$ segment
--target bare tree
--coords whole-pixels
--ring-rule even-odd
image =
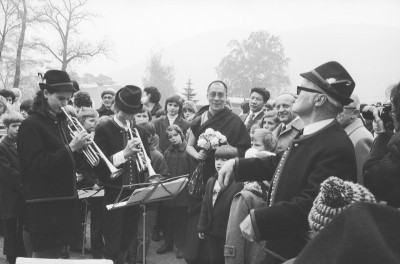
[[[21,78],[21,64],[22,50],[24,45],[25,37],[27,22],[27,10],[26,1],[24,0],[20,0],[22,7],[20,7],[19,2],[14,2],[14,4],[17,10],[19,19],[20,19],[21,23],[21,29],[19,38],[18,43],[16,56],[15,67],[15,71],[13,87],[19,87],[20,82]]]
[[[42,40],[37,44],[45,49],[53,55],[55,59],[61,63],[61,70],[66,70],[69,63],[75,60],[87,60],[97,55],[106,55],[108,52],[108,48],[104,40],[96,45],[93,45],[86,41],[78,40],[78,27],[82,22],[91,20],[94,16],[82,9],[87,2],[87,0],[67,0],[57,1],[57,5],[55,0],[45,0],[44,3],[43,12],[40,20],[48,25],[58,33],[62,44],[60,49],[51,46]]]
[[[7,36],[14,30],[20,26],[20,24],[17,18],[17,10],[14,4],[11,0],[0,0],[0,5],[1,9],[0,11],[2,15],[0,17],[4,16],[2,20],[0,23],[2,23],[2,27],[0,27],[0,61],[2,61],[2,53],[4,49],[6,41]]]

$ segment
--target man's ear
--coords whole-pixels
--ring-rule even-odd
[[[361,112],[357,109],[355,109],[355,111],[354,109],[351,117],[351,120],[354,121],[359,117],[360,113]]]
[[[318,95],[314,97],[314,100],[315,106],[322,106],[327,100],[327,99],[326,95],[322,94],[318,94]]]

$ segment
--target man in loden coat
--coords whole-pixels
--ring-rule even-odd
[[[367,129],[364,125],[360,117],[360,101],[357,95],[353,94],[351,98],[354,102],[344,107],[343,111],[337,117],[337,119],[341,126],[342,126],[352,142],[355,149],[357,166],[357,182],[363,185],[363,167],[364,163],[368,156],[373,142],[373,136]]]
[[[226,186],[234,179],[238,181],[255,181],[266,180],[271,181],[267,207],[251,210],[250,213],[240,225],[243,236],[250,241],[259,240],[266,240],[267,257],[265,263],[281,263],[296,256],[305,245],[309,228],[307,218],[312,206],[313,201],[318,193],[320,185],[326,178],[333,175],[345,180],[356,181],[356,163],[354,149],[350,140],[335,118],[342,110],[343,106],[352,102],[350,96],[356,84],[343,66],[336,62],[328,62],[309,72],[300,75],[304,78],[301,86],[297,87],[298,98],[293,106],[293,111],[299,115],[305,123],[303,134],[293,140],[286,151],[280,153],[275,157],[229,160],[219,172],[219,181],[222,188]]]

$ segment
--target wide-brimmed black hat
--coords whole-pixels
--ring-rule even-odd
[[[347,105],[353,101],[350,97],[355,87],[355,82],[347,71],[342,65],[335,61],[331,61],[324,64],[308,72],[299,75],[312,82],[318,86],[324,92],[329,96],[330,96],[337,101],[342,105]]]
[[[43,79],[43,83],[39,83],[40,88],[41,90],[48,89],[46,90],[64,91],[69,91],[74,92],[78,91],[74,88],[73,83],[70,78],[68,74],[64,71],[56,70],[50,70],[46,72],[42,78]]]
[[[140,112],[142,109],[143,105],[141,102],[142,96],[142,92],[140,88],[136,86],[132,85],[128,85],[118,90],[118,91],[115,96],[115,104],[118,109],[126,113],[130,114],[134,114]]]

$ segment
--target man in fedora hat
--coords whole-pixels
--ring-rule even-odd
[[[31,113],[21,124],[16,142],[21,169],[22,186],[27,205],[31,238],[33,249],[33,257],[40,258],[59,258],[63,246],[69,245],[72,241],[75,228],[77,210],[76,172],[77,164],[82,160],[82,155],[77,152],[90,144],[90,135],[85,131],[81,131],[72,137],[69,131],[67,119],[62,110],[66,105],[72,94],[76,91],[70,78],[66,72],[57,70],[48,70],[43,77],[43,82],[39,83],[40,89],[36,94]]]
[[[238,181],[259,181],[266,180],[271,182],[267,207],[253,210],[240,225],[243,236],[251,241],[258,240],[266,240],[267,259],[265,263],[281,263],[296,256],[305,245],[307,241],[308,225],[307,216],[311,209],[313,201],[318,193],[320,185],[326,178],[333,175],[345,180],[356,181],[356,163],[354,149],[350,140],[335,118],[344,106],[353,101],[349,98],[356,84],[344,67],[336,62],[328,62],[307,73],[300,74],[303,78],[302,85],[297,87],[298,98],[293,106],[293,111],[303,119],[305,125],[304,130],[297,138],[293,139],[288,148],[275,157],[229,160],[219,172],[219,183],[223,189],[234,179]]]
[[[110,179],[110,172],[103,162],[95,169],[101,181],[105,183],[105,194],[104,198],[106,204],[111,204],[115,203],[116,199],[123,199],[130,196],[135,187],[125,187],[121,193],[121,186],[142,183],[145,181],[143,173],[139,171],[135,164],[135,156],[140,151],[138,147],[140,140],[136,137],[140,136],[147,154],[149,153],[148,141],[144,131],[141,127],[134,124],[134,114],[140,112],[143,106],[141,102],[142,92],[138,86],[128,85],[118,90],[115,96],[115,115],[104,123],[100,124],[96,127],[94,140],[113,165],[118,168],[122,168],[122,175],[114,179]],[[139,206],[132,206],[111,211],[105,210],[104,217],[104,227],[105,253],[106,257],[112,259],[117,263],[125,263],[128,248],[136,234],[139,217]],[[131,138],[131,132],[136,128],[140,135],[137,135],[133,132],[133,138]]]

